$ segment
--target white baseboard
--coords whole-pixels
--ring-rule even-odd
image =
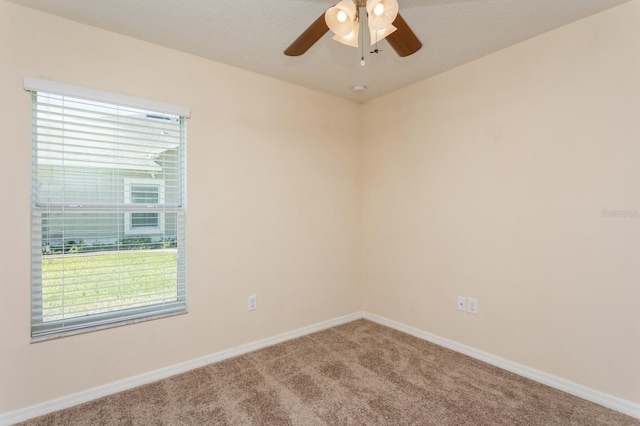
[[[351,314],[285,333],[188,361],[94,388],[88,390],[12,412],[0,414],[0,426],[7,426],[80,404],[106,396],[160,380],[217,362],[254,351],[289,340],[353,321],[365,317],[362,311]]]
[[[587,400],[638,419],[640,419],[640,404],[609,395],[572,382],[499,357],[450,340],[388,319],[374,314],[365,313],[363,318],[414,336],[460,353],[464,354],[492,365],[538,382],[581,398]]]
[[[206,364],[214,363],[261,349],[280,343],[330,328],[350,322],[359,319],[364,318],[364,312],[358,312],[347,315],[306,327],[305,327],[251,343],[243,345],[239,347],[230,349],[213,354],[206,357]]]
[[[375,322],[469,356],[495,366],[606,407],[636,418],[640,419],[640,405],[626,400],[609,395],[557,377],[441,337],[376,315],[362,312],[351,314],[233,348],[122,380],[12,412],[0,414],[0,426],[6,426],[70,407],[102,397],[150,383],[213,363],[241,355],[296,338],[362,318]]]

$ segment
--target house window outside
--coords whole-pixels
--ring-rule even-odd
[[[161,212],[157,212],[158,206],[164,204],[164,181],[156,179],[138,180],[125,179],[125,203],[130,204],[137,204],[145,207],[151,211],[146,212],[128,213],[125,214],[125,234],[129,235],[142,234],[158,235],[163,233],[164,229],[164,217]]]
[[[185,224],[186,204],[186,121],[188,109],[35,79],[25,79],[25,88],[32,93],[32,231],[31,336],[36,341],[178,314],[186,312]]]

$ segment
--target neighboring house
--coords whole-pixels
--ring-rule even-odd
[[[42,246],[45,254],[78,249],[89,251],[110,249],[118,243],[126,245],[127,241],[170,242],[176,239],[176,214],[164,212],[162,207],[171,204],[177,204],[179,199],[178,189],[176,185],[179,167],[176,138],[165,130],[164,124],[173,118],[140,114],[120,119],[118,127],[113,127],[113,120],[105,120],[105,127],[99,129],[99,134],[86,135],[87,130],[78,118],[60,120],[57,126],[49,126],[37,136],[39,145],[37,167],[39,186],[36,191],[36,199],[62,208],[85,207],[70,217],[69,211],[44,213],[42,217]],[[130,142],[132,138],[136,138],[135,121],[142,119],[148,124],[149,118],[157,119],[157,134],[142,133],[134,147]],[[123,148],[118,141],[123,136],[127,138],[126,157],[121,154]],[[118,213],[113,213],[113,205],[119,206]],[[105,212],[104,206],[110,206],[111,212]],[[37,119],[44,117],[41,110]],[[50,115],[46,121],[52,121]]]

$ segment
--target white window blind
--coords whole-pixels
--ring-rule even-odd
[[[155,109],[145,109],[144,101],[52,83],[25,79],[25,87],[32,93],[32,338],[38,340],[186,312],[185,240],[186,118],[188,111],[180,108],[164,108],[164,104],[150,103]],[[183,115],[165,112],[168,110],[187,112]]]

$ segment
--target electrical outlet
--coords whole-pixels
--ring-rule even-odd
[[[472,314],[478,314],[478,300],[474,298],[468,298],[468,307],[467,311]]]
[[[256,295],[252,295],[248,297],[248,311],[256,310],[257,308],[257,297]]]
[[[462,296],[458,296],[457,299],[457,306],[458,310],[465,311],[467,310],[467,302],[466,298]]]

